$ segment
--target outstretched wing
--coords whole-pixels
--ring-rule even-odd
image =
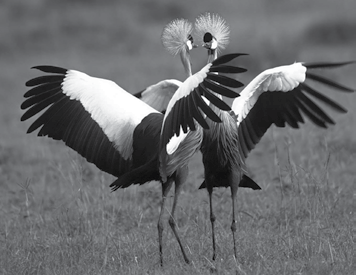
[[[278,127],[284,127],[286,123],[294,128],[299,128],[299,124],[304,122],[302,114],[309,119],[319,127],[327,128],[328,124],[334,124],[334,121],[313,101],[316,100],[323,103],[338,112],[345,113],[346,111],[343,107],[310,86],[304,81],[309,80],[314,81],[339,91],[348,92],[354,92],[354,90],[328,79],[310,72],[314,69],[339,67],[350,64],[355,62],[346,62],[342,63],[295,63],[291,65],[278,67],[267,70],[258,75],[240,94],[240,97],[235,99],[232,106],[233,111],[237,117],[237,121],[239,134],[239,141],[243,155],[247,157],[248,153],[253,149],[270,126],[274,124]]]
[[[38,136],[48,136],[56,140],[61,140],[99,168],[115,176],[119,176],[131,169],[133,148],[132,136],[137,125],[149,114],[158,112],[124,90],[113,82],[105,79],[95,78],[81,72],[52,66],[37,66],[33,68],[49,74],[32,79],[27,82],[25,86],[32,87],[24,96],[26,99],[20,107],[27,110],[20,119],[23,121],[35,116],[42,112],[28,129],[27,134],[39,129]]]
[[[215,122],[221,122],[220,118],[215,114],[204,99],[204,97],[210,101],[214,105],[223,110],[231,110],[230,106],[213,94],[216,93],[233,99],[240,95],[229,88],[237,88],[243,86],[242,83],[232,78],[222,75],[222,73],[240,73],[247,70],[234,66],[229,66],[224,64],[244,54],[229,54],[223,56],[208,64],[195,74],[186,79],[176,92],[168,104],[164,119],[161,135],[160,146],[160,150],[165,147],[168,142],[174,135],[179,136],[181,132],[186,133],[190,130],[192,131],[196,130],[195,121],[199,123],[203,128],[208,129],[208,125],[205,120],[204,114]]]

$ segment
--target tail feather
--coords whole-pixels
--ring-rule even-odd
[[[239,187],[248,188],[250,188],[254,190],[260,190],[262,189],[256,182],[246,175],[244,174],[241,181],[240,180]]]
[[[160,176],[157,165],[157,161],[158,160],[154,159],[143,165],[138,167],[130,171],[119,177],[110,185],[112,193],[114,191],[115,191],[120,188],[126,188],[133,184],[137,184],[141,185],[147,182],[149,182],[155,180],[160,180]]]
[[[244,174],[239,184],[239,187],[246,188],[250,188],[254,190],[260,190],[262,189],[256,182],[246,175]],[[199,188],[200,189],[206,188],[206,184],[205,179]]]
[[[199,189],[201,189],[206,188],[206,184],[205,179],[200,186]]]

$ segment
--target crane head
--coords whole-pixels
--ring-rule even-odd
[[[198,47],[194,44],[193,35],[192,37],[193,25],[188,20],[184,19],[175,19],[165,26],[164,30],[163,30],[161,38],[163,46],[167,49],[168,52],[174,56],[180,54],[181,60],[186,71],[188,75],[191,75],[191,66],[190,55],[189,53],[192,49]]]
[[[226,48],[229,42],[229,38],[230,30],[228,25],[224,19],[217,14],[212,14],[208,12],[202,14],[196,19],[195,24],[195,28],[197,35],[198,39],[202,39],[203,44],[201,45],[208,50],[208,63],[217,58],[217,53]]]
[[[203,37],[203,44],[202,46],[208,50],[209,54],[213,55],[214,51],[216,50],[218,46],[218,42],[217,41],[210,32],[206,32]]]

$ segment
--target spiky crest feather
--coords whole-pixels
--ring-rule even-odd
[[[218,42],[217,51],[219,52],[224,49],[225,49],[229,42],[229,37],[230,31],[229,26],[226,21],[222,17],[217,14],[207,12],[202,14],[196,19],[195,24],[196,36],[199,41],[203,39],[205,33],[210,32],[217,41]]]
[[[184,19],[175,19],[166,25],[162,33],[161,38],[163,45],[168,51],[171,55],[176,55],[182,51],[187,44],[186,43],[193,30],[193,25],[188,20]]]

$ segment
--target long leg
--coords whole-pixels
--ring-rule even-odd
[[[212,198],[213,188],[212,186],[208,185],[207,184],[207,188],[209,196],[210,212],[210,219],[212,228],[212,232],[213,250],[213,258],[211,259],[215,260],[216,258],[216,248],[215,231],[215,226],[214,226],[216,218],[213,212]]]
[[[173,180],[173,178],[169,178],[166,183],[162,183],[162,195],[161,208],[157,226],[158,230],[159,248],[160,258],[161,266],[163,266],[163,257],[162,244],[163,232],[164,228],[162,219],[165,208],[165,202],[168,194],[172,186]]]
[[[176,238],[180,247],[185,261],[186,261],[189,265],[190,261],[186,253],[183,245],[178,233],[176,223],[175,216],[175,212],[178,200],[181,190],[182,187],[187,178],[188,173],[188,169],[185,165],[185,167],[181,168],[176,172],[175,185],[175,192],[173,204],[171,214],[169,219],[169,223]]]
[[[236,196],[238,188],[239,181],[232,179],[232,181],[230,181],[231,192],[232,198],[232,221],[231,228],[233,237],[234,251],[235,258],[237,259],[237,255],[236,242],[235,233],[237,228],[236,225],[236,213],[237,207],[236,200]]]

